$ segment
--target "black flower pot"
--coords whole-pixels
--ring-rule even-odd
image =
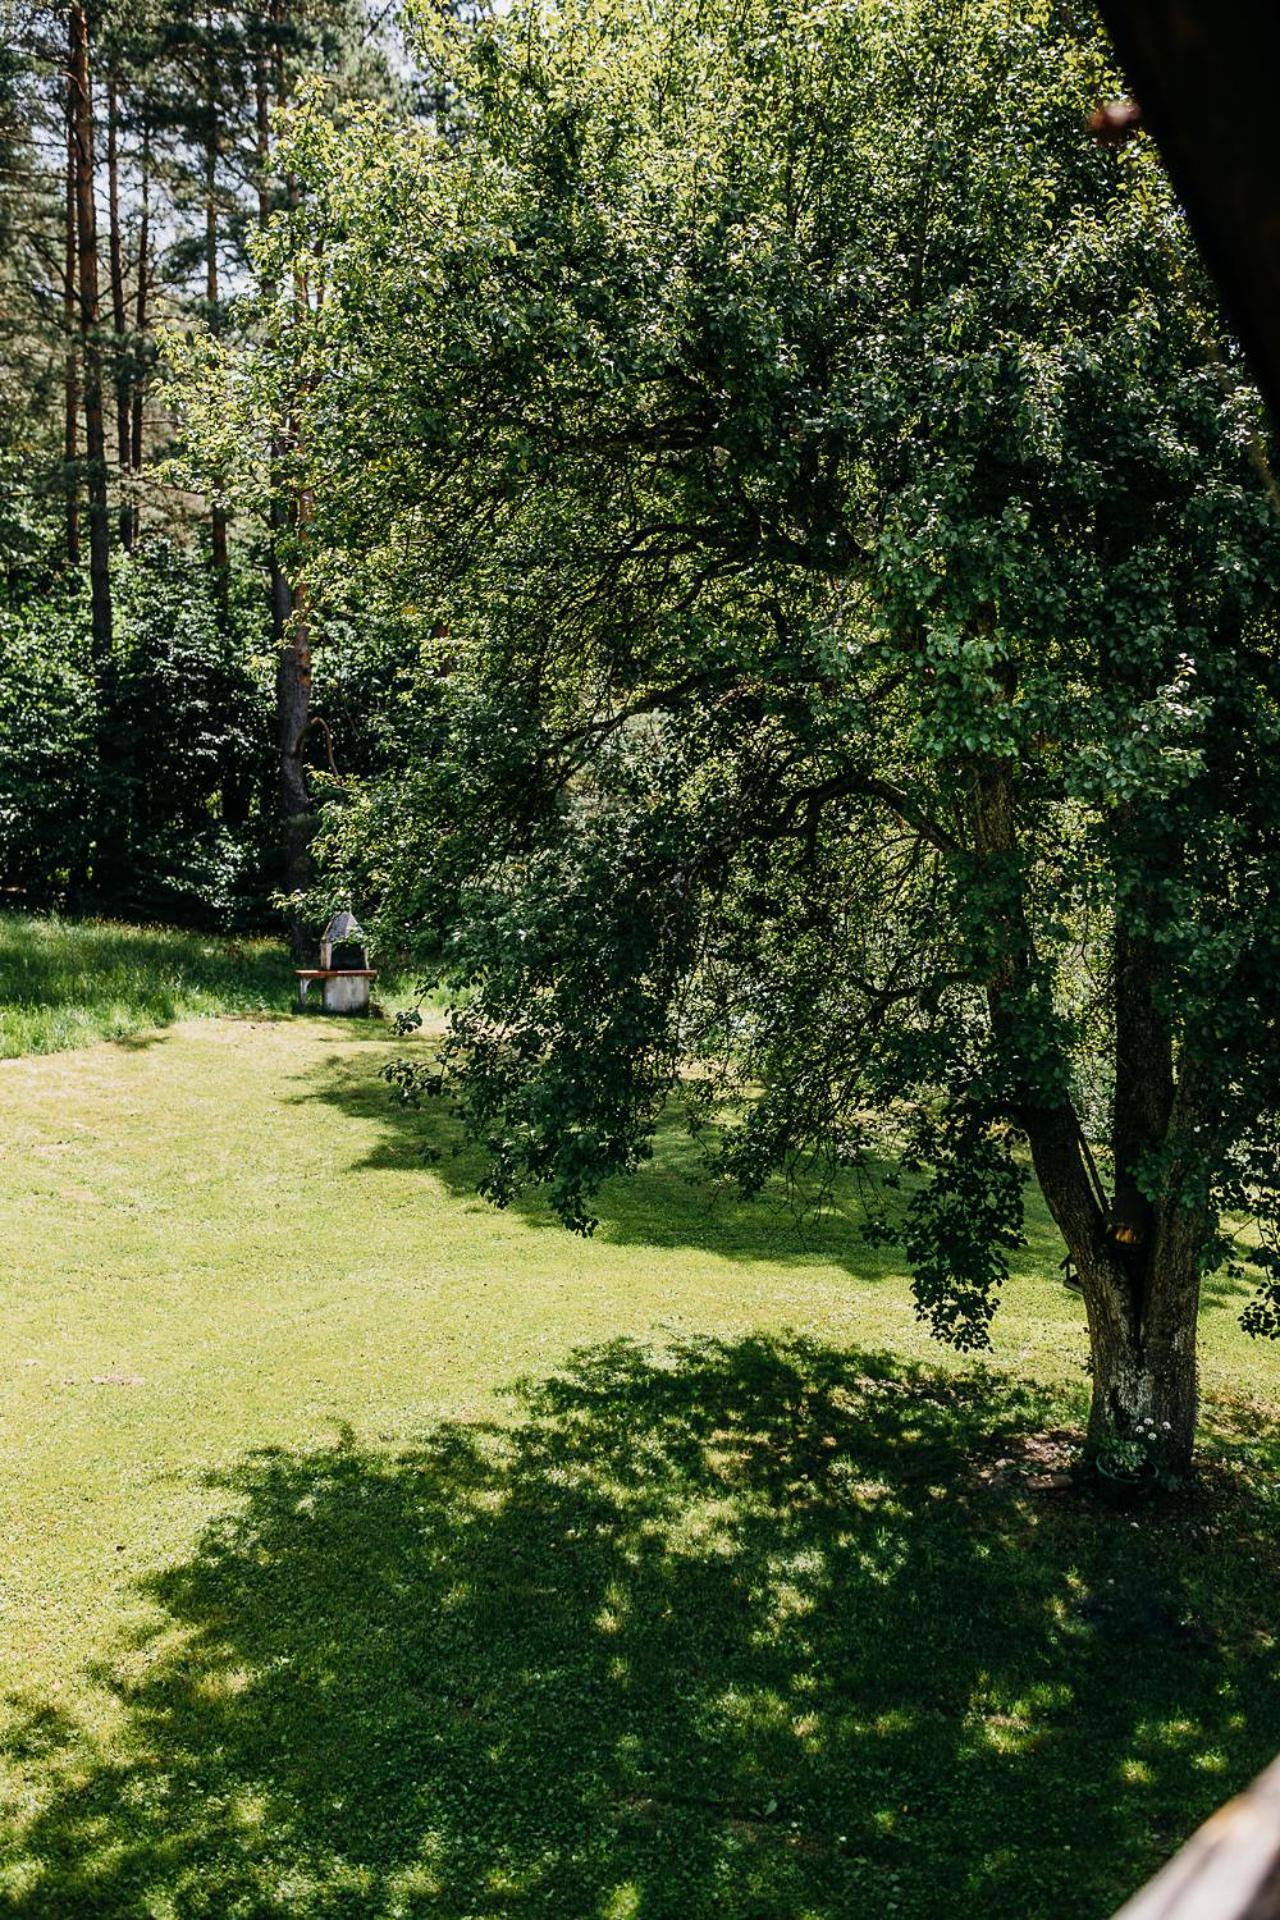
[[[1099,1457],[1093,1462],[1100,1492],[1107,1503],[1118,1508],[1130,1507],[1149,1497],[1157,1485],[1157,1470],[1153,1462],[1145,1461],[1139,1468],[1120,1470],[1108,1467]]]

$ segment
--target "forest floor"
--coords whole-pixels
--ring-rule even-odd
[[[0,1913],[27,1916],[489,1920],[842,1920],[853,1914],[1101,1920],[1223,1799],[1280,1749],[1276,1610],[1280,1353],[1242,1336],[1231,1282],[1213,1284],[1201,1329],[1209,1432],[1203,1485],[1127,1515],[1055,1484],[1083,1405],[1081,1304],[1056,1280],[1057,1242],[1038,1211],[985,1363],[939,1351],[916,1322],[901,1268],[837,1216],[802,1227],[778,1194],[749,1205],[711,1189],[675,1133],[635,1181],[608,1190],[594,1240],[566,1236],[536,1203],[497,1213],[473,1196],[475,1166],[440,1113],[397,1109],[378,1073],[397,1045],[377,1023],[215,1018],[1,1066],[0,1227],[10,1254],[0,1298],[0,1812]]]

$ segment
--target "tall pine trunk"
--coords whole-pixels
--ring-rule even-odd
[[[67,147],[65,201],[65,243],[63,307],[65,346],[64,379],[64,469],[66,556],[68,567],[79,569],[81,558],[78,459],[78,416],[79,412],[77,254],[76,198],[77,194],[75,86],[69,76],[67,95]]]
[[[220,142],[217,83],[217,56],[213,27],[212,8],[205,6],[206,52],[205,236],[206,298],[210,328],[216,334],[219,330],[219,308],[217,168]],[[211,537],[215,600],[219,623],[225,632],[229,617],[229,565],[226,510],[216,496],[211,505]]]
[[[109,262],[114,340],[114,377],[116,412],[117,468],[119,483],[119,528],[122,547],[128,552],[133,542],[133,519],[128,487],[130,460],[130,361],[119,187],[119,102],[114,68],[108,70],[108,174]]]
[[[150,127],[144,122],[140,174],[140,210],[135,314],[135,332],[138,356],[131,385],[131,410],[129,464],[131,473],[136,478],[142,471],[144,452],[145,361],[143,355],[147,336],[148,318],[150,223]],[[134,536],[139,531],[140,517],[135,498],[130,525]]]
[[[272,205],[270,165],[270,90],[271,76],[268,49],[264,43],[258,48],[255,61],[255,98],[258,220],[261,229],[265,229],[271,217]],[[269,569],[272,630],[277,649],[283,645],[288,622],[292,612],[292,595],[279,555],[279,537],[286,523],[284,506],[273,482],[268,513],[269,526],[267,556]],[[277,466],[285,450],[277,438],[272,445],[273,468]]]
[[[278,539],[292,520],[299,535],[305,530],[309,504],[305,494],[290,506],[282,499],[278,484],[273,489],[270,510],[270,554],[273,628],[277,642],[276,711],[282,875],[285,892],[298,897],[310,886],[313,872],[310,844],[314,829],[314,805],[306,776],[304,749],[311,718],[311,663],[309,605],[304,578],[291,586],[278,556]],[[269,70],[265,57],[258,67],[256,95],[259,177],[259,217],[264,224],[270,214],[269,169],[269,107],[268,70],[274,79],[276,107],[288,102],[281,0],[270,0],[269,17],[272,29]],[[291,904],[288,921],[290,943],[297,961],[307,963],[314,949],[299,907]],[[293,439],[292,423],[272,444],[273,465],[277,476]],[[298,205],[298,183],[290,178],[288,192],[290,206]],[[294,297],[305,303],[305,286],[298,286]]]
[[[112,629],[108,487],[103,409],[98,296],[98,251],[94,181],[94,130],[89,27],[84,0],[72,0],[70,15],[70,76],[74,95],[76,200],[79,280],[79,310],[83,373],[87,486],[89,507],[93,655],[100,671],[105,670],[111,655]]]
[[[304,749],[310,718],[312,672],[306,589],[300,584],[285,640],[277,655],[276,700],[282,839],[281,846],[284,890],[291,895],[301,895],[311,883],[312,873],[310,843],[315,826],[314,809],[305,770]],[[289,910],[289,937],[296,958],[305,962],[310,956],[311,944],[299,906],[291,903]]]

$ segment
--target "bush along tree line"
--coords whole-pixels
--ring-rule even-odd
[[[332,760],[312,719],[314,631],[298,615],[278,550],[280,528],[297,516],[298,500],[283,489],[260,518],[234,517],[216,473],[198,493],[184,487],[159,345],[166,332],[233,336],[254,238],[298,189],[275,157],[276,129],[314,72],[328,75],[333,94],[394,95],[413,112],[415,85],[360,0],[213,0],[190,7],[165,0],[2,0],[4,54],[0,55],[0,825],[0,881],[11,899],[174,914],[210,921],[265,919],[271,890],[305,882],[314,773]],[[364,673],[367,695],[337,746],[365,767],[380,675]],[[358,680],[338,621],[331,676],[350,700]]]
[[[423,36],[457,103],[449,141],[371,109],[300,124],[288,158],[302,191],[264,247],[253,351],[217,343],[190,380],[192,427],[219,463],[237,434],[245,498],[261,498],[286,423],[309,501],[308,572],[315,603],[352,594],[421,658],[392,766],[342,794],[324,828],[330,887],[352,889],[455,997],[441,1063],[400,1068],[405,1095],[447,1089],[489,1157],[484,1189],[498,1204],[540,1185],[568,1225],[589,1232],[597,1184],[638,1164],[673,1098],[748,1191],[783,1169],[860,1184],[870,1232],[902,1244],[925,1321],[958,1347],[985,1346],[1033,1167],[1081,1281],[1091,1343],[1090,1451],[1137,1446],[1152,1467],[1185,1469],[1197,1421],[1195,1322],[1203,1275],[1224,1263],[1253,1273],[1250,1331],[1280,1333],[1280,1037],[1276,1025],[1280,526],[1266,488],[1266,425],[1149,141],[1099,148],[1086,123],[1120,78],[1089,12],[1017,0],[866,6],[670,0],[644,11],[574,0],[555,14],[520,5],[470,26],[431,15]],[[296,289],[322,251],[326,297],[303,310]]]

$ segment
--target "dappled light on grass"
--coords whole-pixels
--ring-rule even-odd
[[[115,1914],[368,1916],[641,1915],[647,1920],[849,1914],[1100,1916],[1276,1745],[1271,1555],[1258,1553],[1259,1518],[1242,1498],[1226,1513],[1222,1579],[1198,1573],[1193,1502],[1129,1521],[1071,1494],[1039,1495],[991,1466],[1055,1415],[1041,1391],[978,1374],[962,1380],[813,1342],[745,1338],[651,1350],[623,1340],[591,1350],[514,1396],[511,1425],[441,1423],[414,1445],[378,1452],[345,1435],[321,1451],[260,1450],[217,1480],[226,1506],[190,1559],[143,1581],[156,1615],[140,1678],[118,1682],[120,1732],[90,1757],[52,1703],[28,1702],[24,1728],[65,1782],[15,1834],[4,1886],[14,1915]]]

